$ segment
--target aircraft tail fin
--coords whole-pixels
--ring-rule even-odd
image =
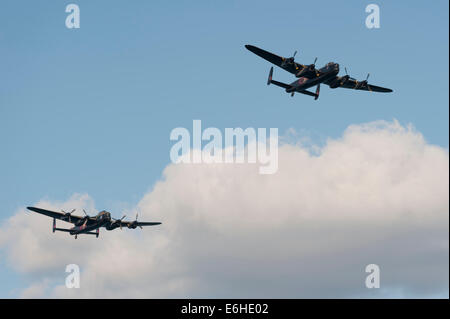
[[[273,68],[272,66],[269,73],[268,82],[267,80],[267,85],[273,84],[280,87],[287,89],[291,88],[292,86],[288,84],[283,83],[278,81],[276,81],[272,79],[273,75]]]
[[[273,67],[271,67],[268,78],[267,85],[270,85],[272,82],[273,71]]]
[[[277,86],[281,87],[285,89],[291,89],[292,87],[291,85],[277,81],[276,81],[272,79],[273,75],[273,68],[272,66],[269,73],[268,82],[267,80],[267,85],[273,84]]]

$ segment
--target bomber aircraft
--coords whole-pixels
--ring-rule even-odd
[[[64,211],[60,212],[56,212],[34,207],[27,207],[27,209],[37,213],[45,215],[53,218],[53,232],[58,231],[67,232],[71,235],[74,235],[76,240],[79,234],[84,234],[95,235],[97,239],[99,235],[99,228],[104,227],[109,231],[118,228],[126,227],[130,229],[134,229],[138,227],[147,226],[160,225],[160,222],[138,222],[138,217],[137,213],[135,221],[124,221],[125,215],[120,219],[116,219],[112,218],[110,213],[104,210],[100,212],[95,216],[90,216],[83,210],[85,216],[80,216],[72,215],[75,209],[69,212]],[[56,227],[56,219],[57,219],[74,224],[74,227],[68,229]]]
[[[280,87],[284,88],[286,92],[293,96],[295,92],[313,96],[316,101],[319,96],[321,83],[328,85],[332,89],[340,87],[344,88],[369,91],[374,92],[393,92],[390,89],[368,84],[369,73],[364,81],[359,81],[349,76],[345,67],[346,76],[338,76],[339,70],[339,63],[330,62],[320,69],[316,69],[315,65],[317,57],[312,64],[304,65],[293,61],[297,51],[295,51],[292,57],[286,58],[279,56],[259,48],[252,45],[244,45],[248,50],[268,61],[295,75],[299,79],[289,84],[283,83],[272,79],[273,73],[273,66],[270,70],[267,85],[273,84]],[[317,86],[315,93],[306,89]]]

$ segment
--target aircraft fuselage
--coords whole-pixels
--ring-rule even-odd
[[[74,227],[70,228],[70,233],[71,235],[75,235],[89,232],[93,230],[95,230],[101,227],[106,227],[110,225],[111,223],[111,217],[109,213],[107,212],[100,212],[96,217],[96,218],[95,222],[88,222],[88,221],[87,217],[84,221],[81,221],[79,225],[75,225]]]
[[[290,84],[291,87],[286,89],[286,92],[290,93],[295,92],[300,92],[305,90],[321,83],[325,83],[330,80],[335,78],[339,71],[339,64],[331,62],[327,64],[327,65],[320,69],[318,71],[319,76],[311,77],[312,78],[306,77],[301,77],[296,80]]]

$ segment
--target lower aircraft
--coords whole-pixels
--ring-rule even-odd
[[[78,235],[83,234],[95,235],[98,239],[99,233],[99,229],[102,227],[109,231],[118,228],[126,227],[130,229],[134,229],[138,227],[147,226],[160,225],[160,222],[138,222],[136,213],[136,219],[133,221],[124,221],[125,215],[120,219],[116,219],[112,218],[110,213],[106,211],[101,211],[95,216],[90,216],[83,210],[85,216],[80,216],[72,215],[75,209],[69,212],[61,211],[63,212],[56,212],[34,207],[27,207],[27,209],[37,213],[45,215],[53,218],[53,232],[58,231],[67,232],[71,235],[74,235],[76,240]],[[56,219],[57,219],[74,224],[74,227],[68,229],[56,227]]]
[[[289,84],[283,83],[272,79],[273,73],[273,66],[270,70],[267,85],[272,84],[284,88],[286,92],[294,96],[295,92],[312,96],[316,99],[319,97],[321,83],[325,84],[334,89],[339,87],[358,90],[363,90],[373,92],[392,92],[391,89],[368,84],[369,73],[364,81],[359,81],[349,76],[345,67],[346,76],[338,76],[339,70],[339,63],[330,62],[320,69],[315,69],[316,58],[313,64],[305,65],[295,62],[294,58],[296,53],[290,58],[285,58],[251,45],[244,46],[250,51],[285,70],[295,75],[299,79]],[[315,92],[308,91],[308,89],[317,85]]]

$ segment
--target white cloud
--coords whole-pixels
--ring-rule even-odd
[[[81,236],[76,240],[64,233],[51,234],[51,219],[21,210],[5,223],[0,232],[0,247],[6,250],[10,266],[31,278],[31,284],[23,296],[35,296],[40,286],[44,296],[79,297],[378,297],[397,297],[448,296],[449,246],[449,159],[447,150],[426,143],[422,135],[409,126],[404,128],[397,122],[379,122],[350,126],[339,139],[331,139],[312,156],[307,146],[286,144],[279,147],[279,171],[272,175],[259,175],[257,164],[170,164],[164,171],[164,177],[139,203],[141,220],[161,220],[163,225],[135,231],[128,230],[111,232],[101,231],[100,238]],[[86,195],[75,195],[66,202],[40,202],[35,205],[56,210],[87,207],[94,212],[94,202]],[[365,289],[365,266],[371,263],[379,264],[381,271],[381,290]],[[81,289],[67,289],[64,285],[66,264],[77,263],[81,269]]]

